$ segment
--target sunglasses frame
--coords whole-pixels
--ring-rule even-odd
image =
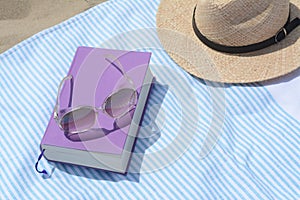
[[[121,72],[124,77],[125,77],[132,87],[133,88],[126,88],[128,89],[132,89],[135,97],[135,103],[130,106],[128,110],[116,116],[112,116],[108,113],[107,112],[105,108],[109,98],[110,98],[115,94],[116,94],[122,90],[127,89],[125,88],[121,88],[107,96],[104,101],[100,107],[97,107],[85,105],[73,107],[68,107],[70,108],[64,109],[62,113],[59,109],[60,104],[59,99],[62,87],[67,80],[71,80],[72,82],[73,76],[69,75],[63,78],[58,88],[57,96],[56,100],[56,104],[54,108],[54,116],[53,116],[60,129],[64,131],[72,134],[75,133],[81,133],[85,132],[89,130],[95,125],[99,112],[101,112],[112,118],[117,119],[121,118],[131,111],[131,110],[135,108],[138,98],[138,93],[134,86],[134,82],[133,81],[125,72],[119,60],[112,55],[106,55],[105,60],[107,61],[115,67],[116,67],[119,72]],[[82,130],[71,131],[67,131],[62,127],[62,123],[61,123],[64,117],[69,114],[78,110],[82,109],[86,108],[94,111],[94,121],[90,127]],[[118,62],[118,65],[117,65],[113,62]],[[111,58],[113,61],[109,60]]]

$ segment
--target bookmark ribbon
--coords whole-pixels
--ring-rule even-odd
[[[39,156],[37,161],[35,165],[35,170],[39,173],[46,174],[44,175],[49,175],[45,169],[42,170],[42,171],[38,169],[38,166],[39,162],[43,156],[44,154],[45,149],[44,148]]]

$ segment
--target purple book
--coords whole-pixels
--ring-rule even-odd
[[[64,81],[63,86],[58,95],[59,107],[58,112],[62,119],[56,121],[54,117],[55,112],[53,112],[41,143],[41,149],[44,150],[44,155],[48,160],[74,164],[113,171],[121,173],[125,173],[128,165],[134,142],[139,130],[139,126],[150,89],[153,77],[149,68],[149,64],[151,53],[143,52],[126,51],[96,48],[86,47],[79,47],[77,50],[68,74],[73,79]],[[82,108],[88,107],[94,108],[98,111],[93,122],[89,121],[84,121],[80,118],[88,119]],[[132,104],[132,108],[117,116],[118,109],[115,102],[122,102],[122,104]],[[127,101],[128,91],[132,91],[136,92],[135,103]],[[75,117],[77,121],[75,131],[71,128],[70,120],[74,120]],[[87,130],[82,130],[86,127],[80,127],[80,123],[89,126]],[[73,115],[63,114],[71,110]],[[80,112],[75,116],[74,111],[78,111],[79,108]],[[64,123],[68,120],[67,127]]]

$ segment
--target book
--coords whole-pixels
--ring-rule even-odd
[[[153,78],[149,65],[151,53],[145,52],[126,51],[86,47],[78,47],[68,74],[71,80],[66,80],[62,84],[62,88],[58,93],[58,99],[59,105],[58,112],[64,119],[56,120],[57,115],[56,109],[54,109],[40,145],[41,150],[44,152],[44,156],[47,160],[73,164],[121,173],[125,173],[129,163],[134,144],[136,139]],[[131,109],[126,110],[122,116],[114,117],[112,112],[118,112],[118,109],[111,105],[116,101],[124,101],[127,105],[128,91],[134,90],[125,89],[133,85],[136,93],[136,101]],[[96,118],[92,126],[85,130],[81,130],[78,122],[73,128],[69,121],[66,128],[65,121],[72,120],[80,118],[89,119],[86,116],[90,114],[81,108],[97,108]],[[67,115],[62,113],[72,110],[72,114]],[[83,121],[84,126],[92,122],[92,121]],[[75,116],[74,111],[78,111],[79,108],[80,113]],[[83,132],[75,132],[79,130]]]

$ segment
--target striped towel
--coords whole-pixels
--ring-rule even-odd
[[[190,76],[171,60],[161,47],[155,31],[155,16],[160,0],[113,0],[97,6],[62,23],[35,35],[0,55],[1,77],[1,178],[0,199],[191,199],[300,199],[300,163],[299,159],[300,107],[300,87],[299,70],[284,81],[272,82],[264,84],[236,84],[216,85]],[[51,178],[46,178],[35,172],[34,165],[40,152],[39,145],[55,103],[56,91],[61,79],[66,75],[75,52],[78,46],[85,46],[144,51],[152,51],[151,68],[157,80],[150,95],[141,129],[127,175],[118,174],[87,168],[42,160],[39,166],[53,171]],[[205,144],[212,145],[217,136],[219,138],[212,151],[203,151]],[[214,140],[206,142],[207,136],[211,136]]]

